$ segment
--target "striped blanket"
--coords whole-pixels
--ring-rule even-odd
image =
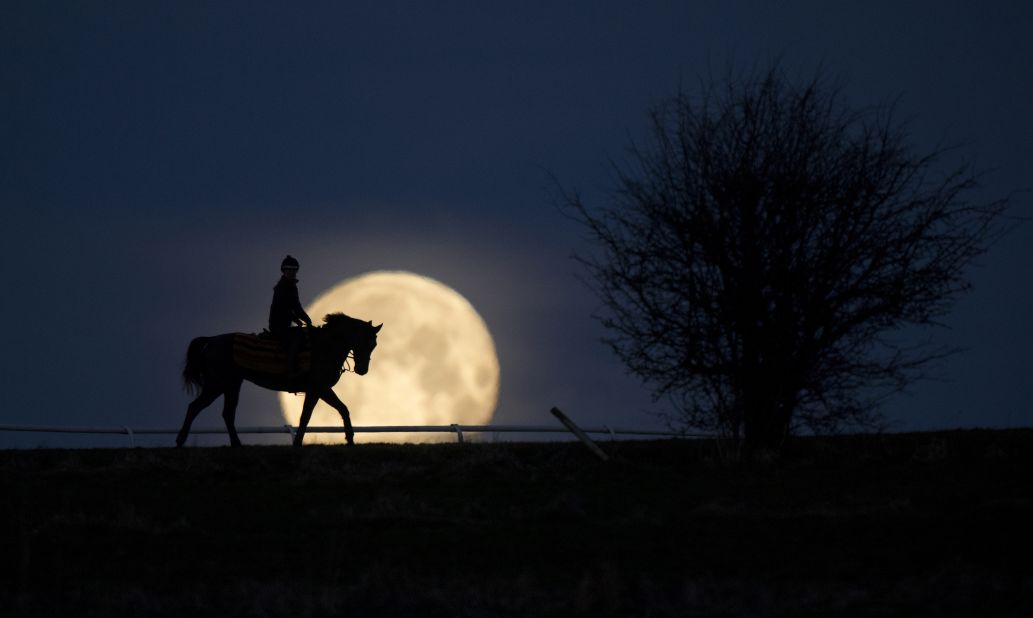
[[[243,333],[235,333],[233,341],[233,360],[236,365],[246,369],[268,374],[277,374],[286,375],[288,371],[287,360],[287,352],[281,348],[279,340],[275,338]],[[311,355],[306,345],[297,355],[297,369],[303,373],[309,371],[311,364]]]

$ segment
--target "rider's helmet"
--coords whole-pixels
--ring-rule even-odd
[[[298,260],[291,256],[292,255],[287,255],[281,263],[281,271],[289,269],[298,270],[300,266]]]

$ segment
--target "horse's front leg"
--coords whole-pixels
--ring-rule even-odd
[[[351,421],[349,409],[337,396],[331,388],[328,388],[320,394],[320,398],[328,404],[335,408],[341,416],[343,421],[345,430],[347,443],[350,445],[354,445],[354,432]]]
[[[314,408],[319,399],[319,395],[307,391],[304,402],[298,428],[293,441],[293,446],[298,447],[302,446],[304,434],[311,417]]]

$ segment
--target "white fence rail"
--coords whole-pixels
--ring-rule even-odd
[[[541,425],[474,425],[452,424],[447,425],[413,426],[377,426],[353,427],[355,433],[446,433],[455,434],[458,442],[464,442],[464,433],[569,433],[567,428],[561,426]],[[135,437],[142,435],[176,435],[180,428],[132,428],[128,426],[113,426],[99,427],[77,426],[15,425],[0,425],[0,432],[31,432],[124,435],[128,437],[130,446],[135,446]],[[688,434],[673,432],[610,427],[605,425],[598,427],[581,427],[582,432],[613,437],[621,436],[696,438],[707,438],[712,436],[700,434]],[[298,428],[291,425],[271,426],[237,427],[237,434],[286,434],[293,437]],[[312,426],[306,428],[306,433],[344,433],[344,427]],[[212,428],[192,428],[190,434],[226,434],[225,427]]]

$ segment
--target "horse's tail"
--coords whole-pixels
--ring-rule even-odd
[[[189,345],[182,375],[183,379],[184,388],[193,394],[195,394],[204,387],[204,374],[202,368],[203,360],[202,356],[204,351],[208,344],[208,337],[199,337],[192,340]]]

